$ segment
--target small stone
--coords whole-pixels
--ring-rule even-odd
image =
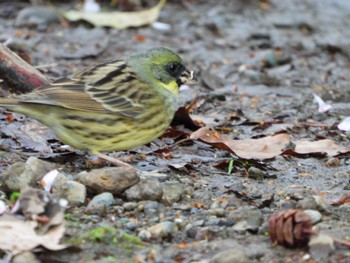
[[[150,232],[147,230],[141,230],[138,235],[138,236],[141,240],[146,241],[150,240],[151,236],[152,236]]]
[[[228,215],[228,219],[234,220],[233,221],[237,224],[233,227],[240,230],[248,230],[253,232],[257,231],[263,222],[263,216],[262,212],[254,207],[249,206],[239,207],[238,209],[233,211]],[[238,226],[237,223],[241,223]]]
[[[208,212],[212,215],[219,217],[224,217],[225,215],[225,209],[221,208],[217,208],[215,209],[210,209]]]
[[[135,202],[127,202],[122,205],[126,212],[127,211],[131,211],[135,209],[136,207],[137,209],[138,204]]]
[[[247,263],[249,262],[249,258],[246,255],[241,249],[233,248],[231,249],[225,250],[216,254],[211,260],[210,262],[213,263]]]
[[[319,211],[315,210],[304,210],[304,212],[308,214],[310,217],[313,225],[320,222],[322,218],[322,214]]]
[[[228,201],[215,200],[210,206],[210,209],[224,208],[225,209],[228,205]]]
[[[40,263],[41,261],[36,258],[35,254],[29,251],[25,252],[24,252],[17,255],[10,261],[13,263]]]
[[[171,204],[180,201],[181,198],[184,191],[184,188],[182,184],[175,182],[171,183],[166,183],[162,185],[163,189],[163,197],[164,203]]]
[[[171,237],[173,234],[173,233],[177,231],[177,228],[175,223],[167,221],[164,221],[148,228],[148,230],[151,234],[152,237],[159,238]]]
[[[133,231],[135,231],[137,229],[138,225],[134,222],[131,221],[127,223],[126,222],[125,226],[128,230]]]
[[[178,210],[185,211],[189,211],[193,208],[192,207],[191,205],[183,204],[175,204],[174,206],[173,204],[173,209]]]
[[[144,210],[143,210],[146,215],[149,216],[153,216],[157,214],[158,214],[159,203],[155,201],[149,201],[144,204]]]
[[[37,186],[37,182],[43,177],[50,171],[56,168],[56,165],[39,159],[35,157],[30,157],[25,163],[19,162],[15,163],[7,168],[2,174],[2,180],[5,187],[0,189],[0,190],[9,191],[7,190],[14,191],[19,191],[24,188],[28,186],[32,186],[33,187]]]
[[[85,202],[86,194],[86,187],[82,184],[78,182],[72,180],[68,180],[63,174],[58,174],[54,182],[52,190],[53,195],[58,198],[63,198],[67,200],[70,205],[77,205],[81,204]]]
[[[151,178],[146,178],[148,179],[143,179],[137,184],[125,191],[126,196],[129,201],[135,201],[150,200],[157,201],[161,199],[163,194],[163,190],[161,185],[158,181],[157,179]]]
[[[256,180],[263,180],[265,176],[265,172],[255,167],[250,167],[248,170],[248,174],[249,178]]]
[[[136,172],[136,170],[132,168],[116,167],[106,167],[108,168],[96,169],[89,172],[83,171],[80,175],[79,181],[92,191],[98,193],[109,192],[113,194],[122,194],[127,189],[131,187],[139,182],[139,177]]]
[[[93,198],[89,203],[86,209],[87,211],[92,212],[96,212],[103,211],[114,204],[114,198],[112,194],[108,192],[107,192],[94,196]]]
[[[319,206],[316,201],[314,197],[306,197],[296,203],[298,204],[296,206],[297,209],[308,210],[318,210]]]
[[[196,227],[204,226],[205,222],[203,219],[201,220],[197,220],[192,223],[193,226]]]

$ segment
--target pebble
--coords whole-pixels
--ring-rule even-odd
[[[313,224],[319,223],[320,222],[322,218],[322,214],[319,211],[315,210],[304,210],[304,212],[308,214],[310,217]]]
[[[262,225],[263,221],[263,216],[262,212],[254,207],[249,206],[245,206],[233,211],[228,215],[228,219],[232,219],[235,224],[232,229],[239,232],[251,231],[249,232],[257,232],[260,226]]]
[[[132,168],[116,167],[106,167],[108,168],[96,169],[92,170],[89,172],[85,171],[79,174],[80,176],[79,181],[83,184],[90,190],[97,193],[109,192],[113,194],[119,195],[125,192],[125,190],[131,187],[139,182],[139,177],[136,172],[136,170]]]
[[[85,202],[86,194],[86,187],[82,184],[78,182],[70,180],[67,179],[62,173],[58,174],[54,182],[52,190],[53,195],[58,198],[63,198],[67,200],[70,206],[71,205],[77,205],[81,204]]]
[[[163,190],[161,185],[157,179],[151,178],[146,178],[148,179],[143,179],[137,184],[125,191],[126,196],[128,201],[137,201],[148,200],[157,201],[161,200],[163,194]]]
[[[10,166],[4,171],[2,173],[2,178],[3,184],[0,185],[0,190],[6,191],[10,190],[11,191],[19,191],[23,188],[30,186],[34,187],[37,186],[37,182],[43,177],[50,171],[56,168],[56,165],[39,159],[35,157],[29,157],[25,163],[21,162],[17,162]]]
[[[173,209],[178,210],[185,211],[189,211],[193,208],[192,207],[191,205],[183,204],[175,204],[174,206],[173,204]]]
[[[59,12],[51,8],[35,6],[31,7],[28,7],[21,10],[18,14],[16,18],[15,25],[20,26],[37,25],[47,25],[51,23],[59,23],[60,21],[60,17]]]
[[[221,208],[225,209],[228,205],[228,201],[215,200],[210,206],[210,209],[216,209]]]
[[[169,183],[165,183],[162,185],[163,191],[163,198],[164,202],[168,204],[172,204],[176,202],[180,201],[181,198],[184,191],[184,189],[183,185],[177,182],[171,182]]]
[[[225,215],[225,209],[221,208],[216,208],[214,209],[210,209],[208,212],[212,215],[219,217],[224,217]]]
[[[193,222],[192,221],[192,226],[197,227],[204,226],[205,222],[203,219],[201,220],[197,220]]]
[[[306,197],[301,200],[299,200],[296,206],[296,208],[304,210],[318,210],[319,206],[316,201],[315,198],[311,197]]]
[[[138,235],[138,236],[141,240],[146,241],[150,240],[151,236],[152,236],[150,232],[147,230],[141,230]]]
[[[137,209],[138,204],[135,202],[126,202],[122,205],[126,212],[127,211],[131,211],[135,209],[136,207]]]
[[[125,226],[128,230],[133,231],[135,231],[136,230],[138,226],[135,222],[130,221],[126,223]]]
[[[93,198],[89,203],[86,209],[86,211],[93,212],[98,212],[103,211],[114,204],[114,198],[112,194],[108,192],[107,192],[94,196]]]
[[[168,221],[164,221],[148,228],[148,230],[151,234],[152,237],[156,238],[160,238],[171,237],[177,230],[176,224],[172,222]]]
[[[18,254],[19,255],[14,256],[14,258],[10,261],[13,263],[40,263],[41,261],[36,258],[35,254],[29,251]]]
[[[241,249],[233,248],[231,249],[225,250],[218,253],[212,258],[210,262],[213,263],[247,263],[249,262],[249,258],[246,255]]]
[[[248,170],[248,174],[249,178],[256,180],[263,180],[265,176],[265,172],[260,169],[259,169],[255,167],[250,167]]]
[[[155,201],[149,201],[144,204],[144,210],[143,208],[144,213],[148,216],[153,216],[157,214],[158,214],[159,203]]]

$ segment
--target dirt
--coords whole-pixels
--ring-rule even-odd
[[[171,26],[171,30],[161,31],[150,26],[121,30],[93,27],[84,23],[67,24],[58,22],[36,26],[15,25],[16,15],[28,3],[10,2],[0,4],[0,41],[14,43],[32,58],[30,62],[52,79],[70,74],[89,65],[134,53],[156,46],[168,47],[179,53],[188,67],[195,71],[200,85],[181,91],[179,106],[187,106],[198,95],[197,104],[190,113],[192,120],[199,120],[217,132],[238,140],[287,133],[295,140],[316,141],[322,139],[332,139],[337,145],[350,146],[348,134],[336,128],[342,117],[350,115],[349,90],[350,58],[350,4],[345,1],[316,0],[300,1],[223,1],[169,1],[162,10],[158,20]],[[349,240],[350,222],[350,210],[347,204],[331,205],[350,189],[349,172],[349,153],[332,157],[318,152],[306,155],[282,154],[267,160],[244,160],[225,150],[197,141],[178,142],[182,137],[161,138],[148,145],[118,154],[124,160],[130,159],[133,166],[142,170],[160,169],[167,177],[159,180],[163,183],[175,181],[185,188],[182,199],[175,204],[160,203],[154,214],[146,214],[137,210],[119,211],[125,201],[125,196],[116,197],[120,204],[101,213],[86,215],[83,207],[71,207],[66,211],[67,231],[64,240],[78,245],[62,251],[54,252],[43,250],[34,254],[44,262],[226,262],[223,258],[213,259],[219,252],[229,249],[244,251],[242,262],[350,262],[349,247],[337,243],[329,253],[322,254],[318,247],[285,248],[273,245],[268,236],[268,219],[274,213],[289,208],[310,209],[322,213],[322,219],[316,225],[322,233],[343,240]],[[3,155],[1,164],[2,170],[19,159],[26,159],[29,154],[63,164],[63,170],[72,173],[92,169],[85,164],[87,154],[62,154],[58,142],[49,131],[42,133],[44,145],[28,141],[34,135],[28,131],[40,126],[37,122],[22,116],[8,128],[7,111],[1,114],[2,144],[6,152],[20,151],[19,155]],[[175,222],[182,219],[177,231],[166,237],[159,237],[142,242],[136,238],[141,230],[163,221]],[[259,211],[262,220],[242,229],[234,228],[240,220],[231,214],[243,207],[254,207],[245,214],[248,220],[255,217],[254,210]],[[128,236],[112,233],[120,239],[116,240],[107,233],[96,239],[93,232],[95,226],[117,228]],[[333,107],[328,112],[320,113],[312,95],[316,94]],[[171,127],[189,136],[193,131],[183,124]],[[139,226],[133,230],[126,229],[125,222],[133,219]],[[66,10],[74,7],[73,3],[56,4]],[[22,125],[27,125],[23,136],[18,134]],[[178,206],[190,206],[184,210]]]

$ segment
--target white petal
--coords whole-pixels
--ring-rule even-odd
[[[314,101],[318,104],[319,110],[318,108],[318,112],[323,113],[328,111],[333,107],[330,105],[325,103],[322,99],[322,98],[315,94],[313,94],[314,98]]]
[[[346,131],[350,131],[350,117],[345,117],[347,118],[344,118],[342,122],[337,125],[339,126],[337,126],[339,130]]]

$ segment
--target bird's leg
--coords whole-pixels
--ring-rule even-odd
[[[135,168],[131,165],[121,161],[115,158],[114,158],[102,153],[96,153],[96,154],[98,157],[118,166],[130,168],[134,168],[133,169]]]

